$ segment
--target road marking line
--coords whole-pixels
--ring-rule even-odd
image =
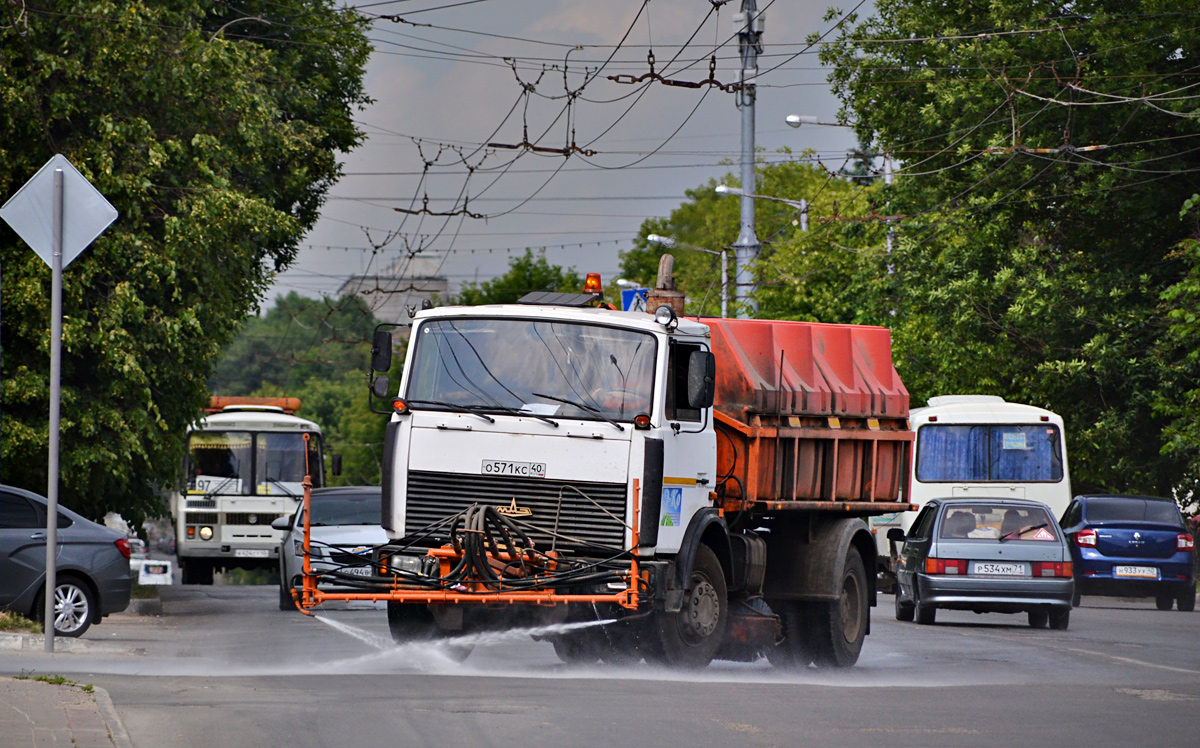
[[[1091,655],[1106,658],[1120,662],[1181,673],[1195,675],[1200,675],[1200,671],[1153,663],[1116,655],[1077,648],[1062,647],[1067,651]]]

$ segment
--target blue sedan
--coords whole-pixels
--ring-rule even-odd
[[[1195,538],[1184,522],[1174,499],[1147,496],[1105,495],[1084,495],[1076,497],[1068,507],[1060,523],[1072,541],[1071,545],[1076,579],[1076,605],[1080,595],[1155,597],[1159,610],[1170,610],[1174,604],[1182,611],[1194,611],[1196,599],[1196,584],[1194,568]]]

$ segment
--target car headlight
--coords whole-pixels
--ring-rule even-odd
[[[213,531],[212,527],[208,526],[202,526],[199,530],[199,535],[202,540],[211,540],[213,536]]]

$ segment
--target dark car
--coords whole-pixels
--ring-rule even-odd
[[[1076,577],[1076,605],[1080,595],[1154,597],[1160,610],[1170,610],[1174,604],[1182,611],[1194,611],[1196,597],[1194,560],[1195,537],[1183,521],[1178,505],[1170,498],[1129,495],[1085,495],[1075,497],[1064,514],[1060,524],[1071,538]]]
[[[125,610],[131,598],[130,545],[124,534],[91,521],[68,509],[59,507],[57,524],[58,559],[56,569],[55,614],[54,628],[57,635],[78,637],[104,616]],[[18,488],[0,485],[0,608],[37,620],[43,619],[45,589],[47,500],[41,496]]]
[[[906,537],[895,537],[901,532],[898,527],[889,532],[889,539],[904,541],[898,564],[895,618],[925,624],[934,624],[937,608],[979,612],[1026,613],[1030,627],[1068,628],[1073,592],[1072,564],[1068,544],[1046,505],[1034,501],[985,498],[943,498],[927,501]]]

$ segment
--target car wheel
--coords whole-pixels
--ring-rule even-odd
[[[1049,614],[1049,625],[1052,630],[1065,630],[1069,627],[1070,612],[1070,608],[1053,608]]]
[[[1191,612],[1195,610],[1196,598],[1197,594],[1194,588],[1193,589],[1183,592],[1176,598],[1178,610],[1185,612]]]
[[[913,622],[915,615],[915,607],[912,602],[908,602],[902,601],[901,596],[902,588],[897,583],[895,594],[895,616],[896,620],[906,622]]]
[[[1049,611],[1041,607],[1028,610],[1028,623],[1031,628],[1046,628],[1049,618]]]
[[[1175,602],[1175,598],[1168,595],[1158,595],[1156,598],[1156,606],[1158,610],[1165,611],[1171,610]]]
[[[97,618],[95,596],[87,584],[72,577],[64,577],[56,581],[54,604],[54,633],[58,636],[77,638],[87,631]],[[34,619],[43,622],[45,606],[44,589],[35,600],[33,615]]]
[[[931,625],[935,623],[936,615],[936,608],[931,605],[921,603],[916,595],[916,588],[914,582],[914,593],[915,619],[918,624],[927,625]]]
[[[292,595],[291,589],[291,585],[287,583],[282,562],[281,562],[279,574],[279,609],[285,611],[296,611],[297,607]]]
[[[1072,598],[1072,607],[1079,607],[1081,604],[1081,594],[1078,587],[1078,583],[1077,582]]]

